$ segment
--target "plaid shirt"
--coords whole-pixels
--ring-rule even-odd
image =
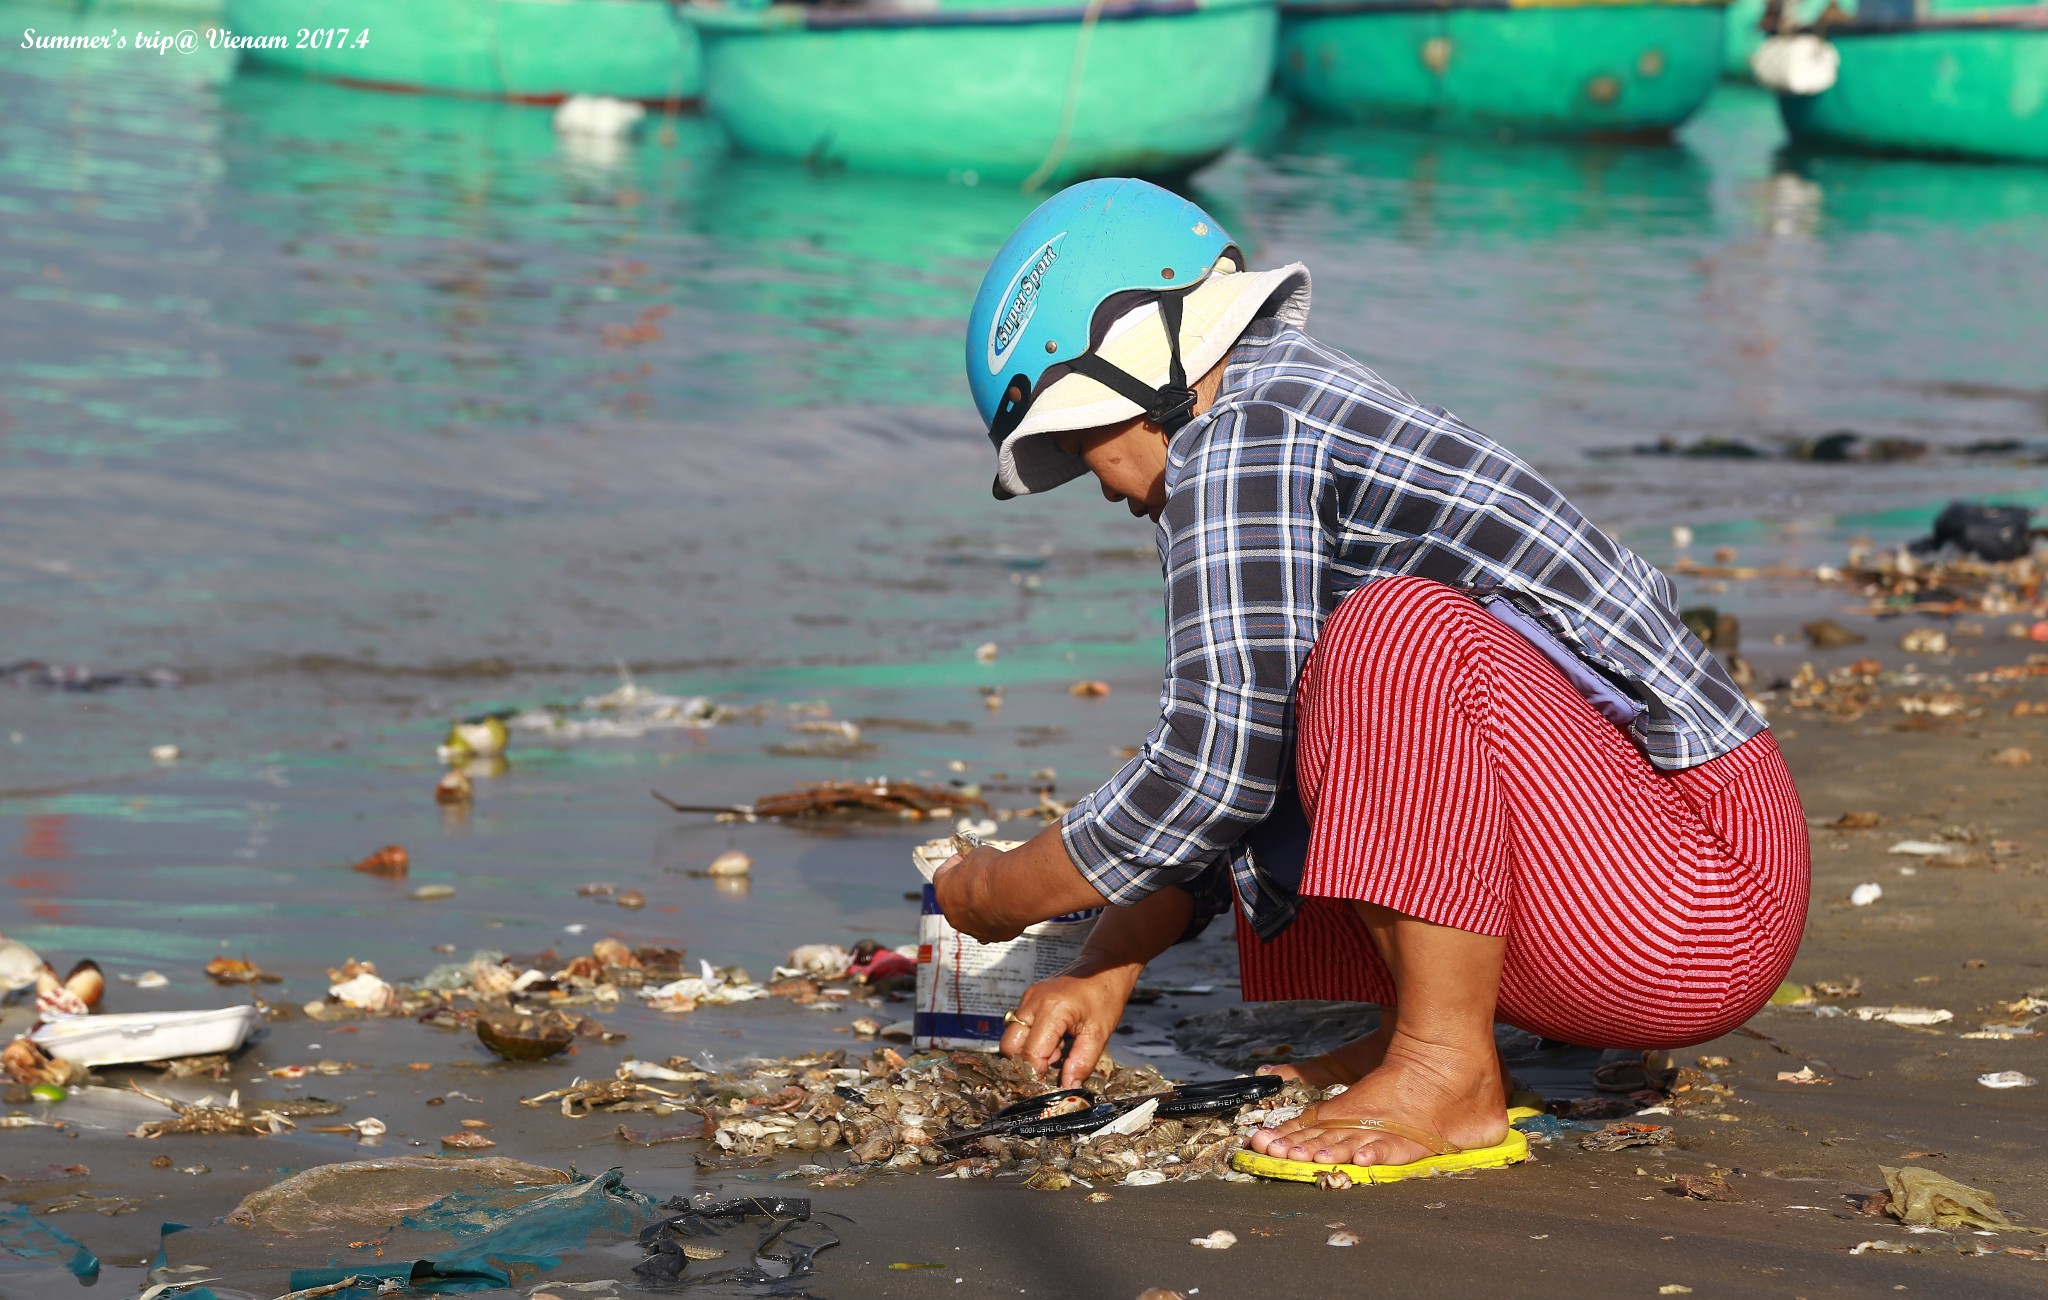
[[[1196,894],[1198,926],[1227,908],[1232,889],[1261,937],[1271,938],[1292,920],[1305,834],[1279,825],[1301,817],[1292,792],[1293,697],[1298,678],[1326,618],[1350,592],[1378,578],[1416,574],[1480,596],[1504,595],[1646,708],[1628,732],[1653,764],[1667,771],[1694,766],[1732,750],[1765,727],[1740,690],[1677,616],[1674,589],[1665,575],[1600,531],[1522,460],[1437,407],[1423,407],[1357,362],[1270,317],[1253,325],[1233,348],[1214,407],[1175,435],[1168,449],[1167,502],[1158,524],[1169,650],[1160,721],[1137,756],[1066,815],[1062,833],[1069,854],[1093,886],[1114,904],[1130,904],[1169,884]]]

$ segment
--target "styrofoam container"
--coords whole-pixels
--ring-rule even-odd
[[[253,1005],[207,1010],[158,1013],[113,1014],[63,1018],[48,1022],[30,1036],[52,1055],[85,1067],[147,1062],[232,1052],[241,1046],[255,1028],[260,1014]]]

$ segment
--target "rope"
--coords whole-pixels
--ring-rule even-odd
[[[1089,0],[1081,22],[1062,107],[1060,123],[1052,148],[1042,163],[1023,183],[1021,188],[1026,193],[1034,192],[1046,182],[1062,161],[1068,144],[1093,31],[1106,0]]]

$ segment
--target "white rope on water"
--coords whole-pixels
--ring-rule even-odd
[[[1063,102],[1059,128],[1050,151],[1042,163],[1022,184],[1021,189],[1027,193],[1034,192],[1046,182],[1062,162],[1069,140],[1093,31],[1106,0],[1089,0],[1082,18]]]

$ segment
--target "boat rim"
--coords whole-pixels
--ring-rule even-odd
[[[1831,40],[1852,37],[1865,37],[1933,32],[1946,33],[1981,31],[2000,32],[2048,30],[2048,4],[2000,9],[1965,11],[1932,15],[1903,23],[1847,22],[1805,27],[1784,34],[1812,34]]]
[[[1405,14],[1446,12],[1463,10],[1508,11],[1577,9],[1615,10],[1620,9],[1681,9],[1726,8],[1732,0],[1281,0],[1280,9],[1285,16],[1356,16],[1372,14]]]
[[[1088,4],[1064,4],[1055,6],[946,10],[864,5],[840,7],[782,3],[744,10],[700,0],[672,0],[675,16],[704,31],[744,32],[1001,27],[1080,23],[1089,15]],[[1100,23],[1179,17],[1244,9],[1276,8],[1276,0],[1107,0],[1095,16]]]

